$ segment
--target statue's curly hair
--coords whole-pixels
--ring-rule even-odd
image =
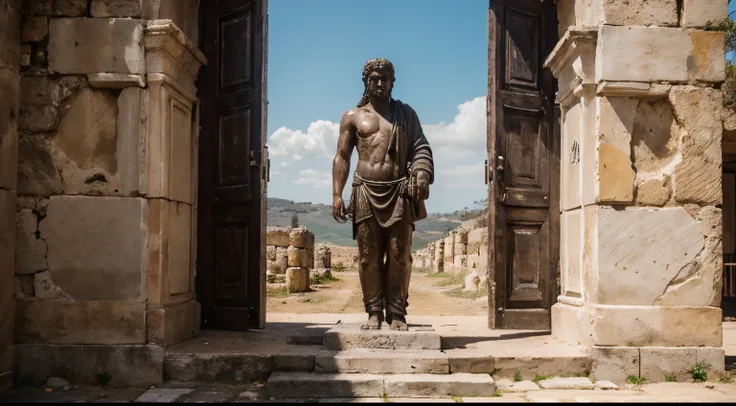
[[[367,61],[364,66],[362,73],[362,78],[364,85],[364,92],[362,98],[356,107],[361,107],[369,103],[368,92],[368,77],[370,73],[378,69],[388,69],[391,76],[392,82],[395,82],[395,70],[393,64],[388,60],[384,58],[372,58]]]

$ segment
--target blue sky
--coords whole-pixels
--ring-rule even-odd
[[[411,105],[417,111],[435,156],[436,177],[427,205],[430,212],[449,212],[469,206],[475,201],[485,198],[487,189],[483,182],[483,166],[485,157],[485,101],[487,74],[487,0],[269,0],[268,131],[272,165],[268,196],[331,204],[331,166],[336,146],[338,121],[345,111],[355,106],[364,91],[360,73],[364,62],[373,57],[386,57],[394,63],[397,78],[393,96]],[[347,202],[350,192],[349,183],[343,195]],[[729,3],[729,14],[736,9],[736,2]],[[354,153],[351,174],[358,159]]]
[[[417,112],[434,151],[438,174],[427,205],[430,212],[448,212],[468,206],[487,195],[483,180],[483,165],[485,158],[485,100],[487,76],[487,0],[308,0],[269,0],[268,130],[272,169],[268,196],[331,204],[331,165],[336,146],[337,125],[343,113],[356,105],[363,92],[361,73],[364,62],[373,57],[386,57],[394,63],[397,78],[393,96],[411,105]],[[346,200],[350,192],[348,186],[344,194]],[[354,154],[352,167],[358,158]]]

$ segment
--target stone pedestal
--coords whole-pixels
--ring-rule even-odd
[[[430,326],[420,326],[410,325],[408,331],[400,331],[392,330],[385,325],[379,330],[362,330],[360,324],[345,324],[339,323],[325,333],[324,338],[324,349],[333,351],[359,348],[368,349],[407,350],[440,350],[441,336]]]
[[[621,7],[615,2],[605,2],[595,8],[570,0],[559,2],[559,20],[569,27],[545,63],[559,80],[558,101],[562,110],[561,203],[561,295],[552,310],[552,335],[575,345],[588,346],[593,360],[593,378],[623,381],[629,375],[645,377],[650,381],[665,381],[665,375],[681,375],[699,362],[709,362],[712,373],[724,370],[720,300],[722,263],[721,236],[721,179],[722,95],[715,87],[724,79],[723,33],[680,26],[677,9],[683,3],[673,0],[641,2]],[[727,0],[716,0],[712,7],[722,10]]]

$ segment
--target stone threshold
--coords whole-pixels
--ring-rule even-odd
[[[99,373],[106,371],[113,377],[110,385],[158,385],[162,383],[238,383],[258,381],[265,382],[273,372],[370,371],[375,362],[360,351],[330,351],[323,347],[325,333],[340,321],[349,322],[362,321],[365,315],[309,315],[270,314],[265,329],[245,332],[202,330],[195,337],[169,347],[149,345],[73,345],[23,344],[15,346],[15,372],[33,381],[43,382],[51,376],[60,376],[76,384],[96,384]],[[524,379],[533,379],[537,376],[558,376],[587,375],[591,369],[591,359],[582,348],[567,345],[552,339],[548,332],[500,330],[487,330],[485,316],[449,317],[413,316],[409,323],[433,326],[441,337],[441,348],[419,352],[404,351],[401,357],[414,363],[417,372],[484,373],[499,378],[512,378],[519,375]],[[383,369],[382,373],[409,372],[400,361],[395,361],[397,371]],[[379,354],[385,359],[394,354]]]
[[[537,376],[587,376],[591,370],[591,360],[583,348],[567,345],[551,338],[548,332],[500,330],[487,330],[483,317],[419,317],[406,335],[417,338],[413,343],[404,343],[398,338],[403,333],[384,330],[360,333],[350,324],[362,319],[365,315],[330,315],[340,317],[340,324],[335,318],[322,315],[301,315],[294,320],[284,319],[268,323],[265,330],[247,332],[203,331],[196,337],[166,349],[164,360],[164,379],[173,382],[241,382],[267,379],[274,372],[328,373],[367,373],[386,374],[423,373],[446,374],[457,373],[488,374],[501,378],[521,377],[532,380]],[[373,336],[383,344],[374,348],[355,348],[362,346],[355,338],[359,334]],[[342,335],[338,341],[336,332]],[[430,325],[435,331],[427,330]]]

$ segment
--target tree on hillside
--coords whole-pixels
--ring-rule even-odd
[[[712,24],[710,28],[725,32],[726,73],[726,79],[722,87],[724,98],[724,105],[729,108],[736,109],[736,23],[733,19],[736,12],[732,12],[726,19],[719,24]]]
[[[296,213],[292,215],[291,222],[291,227],[294,228],[298,228],[299,226],[299,221],[298,216]]]

